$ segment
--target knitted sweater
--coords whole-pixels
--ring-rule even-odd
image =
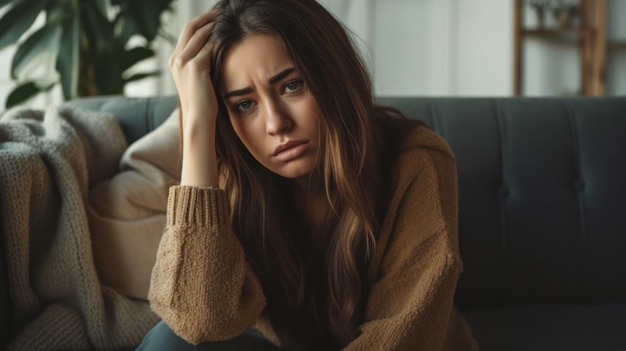
[[[466,323],[453,306],[453,298],[457,281],[462,268],[457,241],[457,189],[455,161],[446,142],[431,130],[420,127],[411,131],[400,147],[400,153],[392,170],[393,190],[378,236],[376,251],[370,262],[367,285],[369,290],[363,319],[356,337],[344,350],[474,350],[478,348]],[[261,317],[266,301],[260,281],[247,264],[244,252],[230,225],[228,196],[223,190],[183,186],[170,188],[167,227],[158,251],[149,293],[152,308],[178,335],[193,343],[212,340],[226,340],[241,334],[255,323],[272,341],[279,344],[270,322]]]
[[[13,331],[19,331],[8,347],[9,350],[65,350],[112,349],[137,345],[158,320],[145,301],[132,300],[100,284],[94,264],[86,205],[88,186],[115,174],[119,157],[127,145],[121,129],[112,115],[66,107],[50,107],[46,111],[32,110],[20,107],[0,115],[0,226],[6,260],[8,283],[10,289]]]

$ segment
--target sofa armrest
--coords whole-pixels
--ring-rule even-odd
[[[133,142],[154,129],[167,119],[167,118],[177,106],[178,101],[176,96],[169,96],[141,97],[109,96],[87,97],[73,100],[63,103],[66,105],[92,110],[108,112],[113,114],[117,118],[129,144]]]
[[[110,113],[117,119],[124,133],[129,144],[140,138],[157,127],[168,118],[177,106],[177,96],[163,96],[131,98],[123,96],[110,96],[86,97],[64,102],[61,106],[69,106]],[[5,350],[8,344],[17,332],[13,322],[13,315],[9,287],[6,257],[4,247],[5,237],[1,220],[0,221],[0,350]]]

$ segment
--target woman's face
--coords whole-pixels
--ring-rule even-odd
[[[225,55],[220,92],[226,105],[231,123],[237,135],[256,160],[269,170],[286,178],[299,179],[310,174],[317,164],[320,110],[315,98],[309,90],[300,73],[279,40],[272,35],[262,34],[255,34],[232,46]]]

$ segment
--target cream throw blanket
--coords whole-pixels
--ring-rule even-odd
[[[11,110],[0,116],[0,224],[3,237],[15,325],[20,332],[10,345],[9,350],[110,349],[137,346],[147,331],[159,320],[144,300],[131,299],[100,283],[94,261],[88,219],[88,189],[104,180],[112,178],[118,171],[118,161],[127,146],[122,132],[114,117],[107,114],[64,107],[52,107],[44,111],[22,109]]]

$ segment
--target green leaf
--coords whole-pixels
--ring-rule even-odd
[[[49,54],[56,55],[59,47],[59,37],[61,32],[61,28],[59,22],[52,22],[38,30],[25,40],[17,49],[12,61],[11,72],[12,79],[17,79],[24,68],[34,59],[42,55]]]
[[[130,77],[125,79],[124,82],[125,84],[128,83],[139,80],[154,76],[158,76],[162,73],[159,69],[158,71],[139,73],[134,74]]]
[[[46,4],[46,0],[32,0],[28,1],[18,1],[0,20],[0,49],[2,49],[17,42],[22,35],[33,23],[38,15],[44,8]]]
[[[74,99],[77,95],[79,78],[80,56],[80,18],[77,16],[74,17],[64,22],[63,27],[60,44],[60,50],[57,59],[57,70],[59,71],[63,94],[65,100]]]
[[[100,95],[124,95],[124,82],[121,75],[107,75],[103,74],[94,80],[99,96]]]
[[[134,34],[139,34],[139,29],[136,23],[132,19],[127,16],[127,10],[123,10],[118,13],[113,22],[115,30],[115,34],[119,39],[122,43],[127,43]]]
[[[42,86],[36,82],[27,82],[16,87],[9,95],[6,100],[5,105],[6,109],[16,106],[26,101],[32,97],[42,92],[50,90],[55,84],[49,84]]]
[[[144,2],[137,0],[0,0],[4,16],[0,16],[0,48],[19,42],[41,12],[46,14],[46,26],[50,25],[49,30],[36,31],[28,36],[20,45],[14,57],[12,72],[13,76],[24,75],[29,67],[33,66],[48,49],[58,51],[56,58],[56,66],[65,99],[71,99],[83,94],[102,94],[122,92],[126,83],[161,74],[158,72],[148,72],[133,74],[129,69],[139,62],[155,55],[154,51],[149,48],[150,44],[157,36],[161,27],[161,15],[166,10],[171,9],[171,4],[176,0],[153,0]],[[148,42],[142,46],[127,50],[129,38],[137,35],[143,36]],[[24,92],[34,92],[35,85],[23,85],[19,91],[13,95],[12,102],[22,99]],[[55,28],[49,24],[57,20],[61,22]],[[117,14],[114,20],[109,19],[111,12]]]
[[[41,92],[40,88],[33,82],[28,82],[28,83],[21,85],[17,87],[10,93],[5,102],[5,106],[7,109],[13,107],[22,103],[32,97]]]
[[[87,46],[91,48],[92,52],[101,52],[106,49],[114,38],[113,33],[113,25],[106,16],[106,12],[103,12],[97,5],[97,3],[88,2],[83,5],[81,14],[85,19],[82,23],[83,29],[89,40]]]
[[[135,47],[125,52],[122,58],[122,63],[121,70],[124,71],[128,69],[134,65],[138,62],[151,57],[156,53],[151,49],[144,47]]]
[[[110,0],[92,0],[93,2],[102,14],[106,16],[108,13],[111,6]]]
[[[128,1],[122,11],[126,17],[128,22],[143,36],[150,42],[153,41],[157,34],[161,25],[161,13],[170,8],[171,0],[153,0],[148,2]]]

